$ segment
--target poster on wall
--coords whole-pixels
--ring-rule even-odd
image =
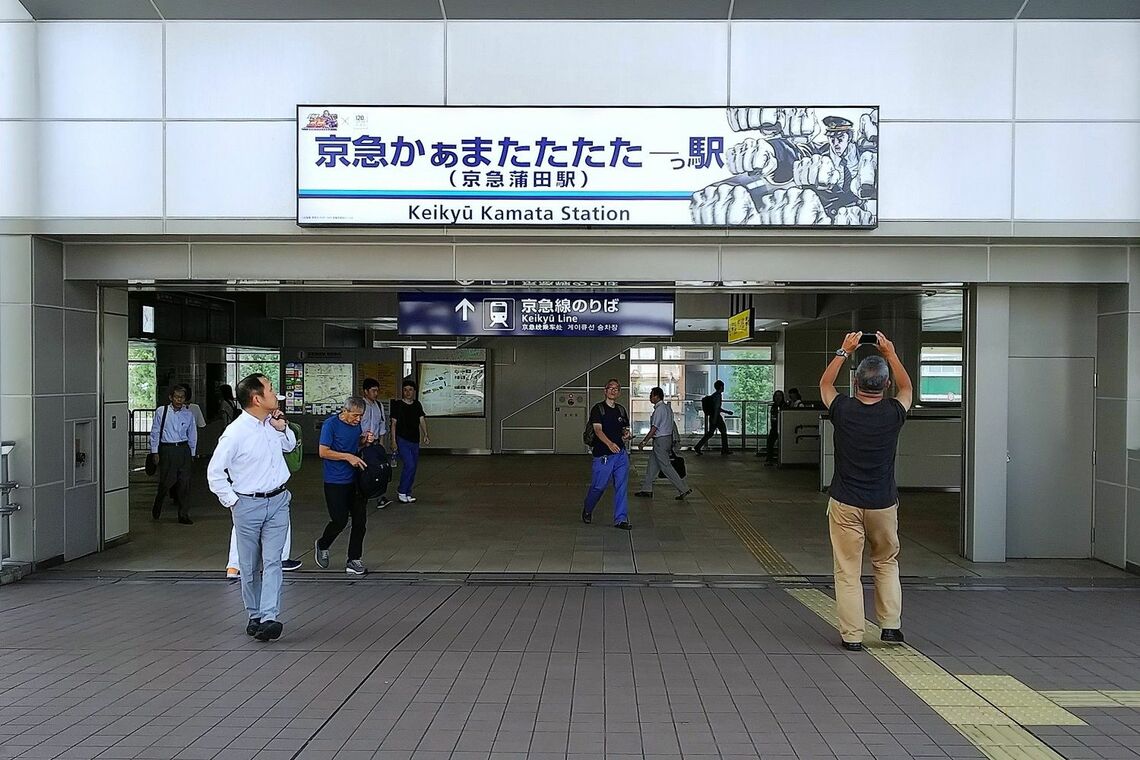
[[[481,363],[422,362],[418,366],[419,399],[427,416],[485,417],[485,365]]]
[[[297,109],[297,224],[304,226],[394,226],[733,227],[872,228],[878,225],[878,106],[608,107],[434,107],[299,105]]]
[[[285,363],[283,379],[283,392],[285,396],[285,414],[301,413],[303,409],[304,388],[303,377],[303,364],[295,362]]]
[[[399,394],[400,376],[400,364],[395,362],[362,362],[357,365],[358,376],[362,384],[366,378],[376,379],[380,386],[378,399],[382,402],[389,399],[397,398]]]

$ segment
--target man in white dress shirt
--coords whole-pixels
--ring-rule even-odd
[[[652,496],[653,483],[660,473],[664,474],[678,491],[677,500],[682,500],[691,492],[671,462],[670,455],[673,451],[676,428],[672,409],[664,400],[664,390],[659,387],[653,387],[650,393],[650,400],[654,405],[650,423],[650,429],[641,444],[642,450],[652,441],[652,450],[641,489],[634,496],[647,498]]]
[[[208,466],[207,476],[209,487],[223,505],[231,510],[237,537],[242,594],[248,617],[246,632],[262,642],[280,638],[283,626],[279,619],[282,581],[282,551],[290,526],[290,493],[286,487],[290,473],[283,454],[295,448],[297,442],[278,406],[278,397],[268,377],[254,373],[238,383],[237,398],[244,411],[223,433]]]

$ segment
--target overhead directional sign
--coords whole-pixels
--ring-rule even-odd
[[[503,293],[433,292],[429,293],[401,293],[399,297],[398,331],[402,335],[578,336],[592,337],[614,335],[655,337],[674,335],[674,300],[672,294],[626,293],[508,292]]]

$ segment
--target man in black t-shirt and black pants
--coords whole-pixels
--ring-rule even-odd
[[[830,412],[830,419],[835,431],[835,471],[830,487],[828,513],[833,554],[837,613],[843,648],[860,651],[864,632],[864,605],[861,575],[864,540],[870,543],[874,581],[876,614],[883,642],[902,643],[901,620],[901,587],[897,558],[899,551],[898,528],[898,496],[894,468],[899,435],[912,401],[912,382],[897,355],[893,344],[879,331],[876,344],[882,355],[866,357],[856,368],[854,398],[836,392],[835,381],[848,356],[858,348],[863,332],[849,333],[820,380],[821,397]],[[895,398],[885,397],[895,376]]]

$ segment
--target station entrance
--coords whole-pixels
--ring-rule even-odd
[[[340,289],[221,283],[211,286],[133,286],[127,294],[128,332],[129,493],[119,535],[106,536],[107,550],[72,564],[109,569],[225,572],[230,520],[205,484],[206,464],[223,426],[219,390],[253,372],[263,372],[283,395],[282,408],[303,430],[306,462],[289,484],[293,494],[291,556],[313,571],[313,542],[327,521],[317,443],[321,423],[369,378],[380,382],[380,401],[396,398],[405,377],[416,381],[430,436],[417,474],[414,505],[395,502],[396,483],[389,486],[390,507],[370,510],[364,560],[373,573],[623,573],[718,576],[826,575],[832,571],[825,510],[832,467],[831,443],[818,388],[819,376],[848,330],[881,330],[894,340],[915,384],[915,406],[900,449],[899,480],[905,494],[901,529],[905,574],[929,577],[973,576],[979,569],[961,556],[961,512],[964,293],[960,287],[729,286],[707,283],[560,288],[570,299],[593,294],[655,294],[673,305],[667,335],[510,336],[410,335],[401,327],[400,294],[481,293],[479,282],[459,285],[371,283]],[[611,496],[607,493],[591,526],[579,520],[590,469],[582,437],[588,412],[612,377],[631,416],[634,443],[629,487],[631,532],[610,529]],[[142,469],[156,410],[178,382],[188,387],[201,415],[197,456],[186,502],[193,525],[181,524],[169,499],[159,520],[151,516],[157,485]],[[651,485],[652,498],[638,498],[650,454],[637,446],[649,429],[651,389],[661,388],[676,420],[691,493],[682,501],[664,478]],[[708,428],[702,401],[722,381],[725,435],[716,431],[699,455],[694,449]],[[752,338],[729,344],[728,316],[751,308]],[[483,287],[527,301],[534,283],[495,283]]]

